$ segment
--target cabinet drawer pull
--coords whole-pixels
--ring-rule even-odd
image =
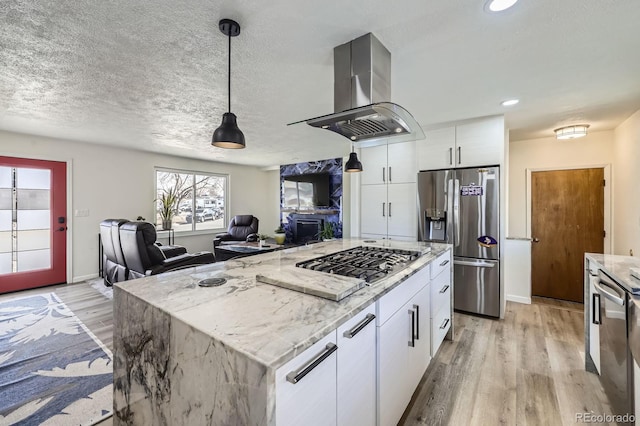
[[[383,182],[386,182],[385,175],[385,169],[383,166],[382,171],[382,178]]]
[[[393,203],[389,202],[388,205],[388,217],[391,217],[391,204]]]
[[[443,323],[439,328],[441,329],[445,329],[447,326],[450,320],[450,319],[446,318],[448,319],[445,319]]]
[[[373,314],[368,314],[366,315],[364,319],[357,324],[351,329],[344,332],[343,336],[347,338],[352,338],[356,335],[377,317]]]
[[[453,165],[453,159],[452,157],[453,149],[451,146],[449,149],[449,165]]]
[[[601,324],[600,317],[600,306],[601,302],[600,295],[601,294],[595,293],[593,295],[593,301],[592,306],[593,314],[592,323],[596,325],[597,325]],[[597,298],[597,303],[596,301]]]
[[[444,286],[439,292],[440,294],[441,292],[441,294],[446,292],[449,288],[450,287],[448,284]]]
[[[383,201],[382,206],[382,216],[385,217],[385,204]]]
[[[392,170],[390,165],[388,168],[388,178],[390,184],[392,181]]]
[[[458,152],[458,164],[461,164],[461,147],[459,147],[457,148]]]
[[[414,308],[416,312],[416,340],[419,340],[419,305],[413,305]]]
[[[326,346],[324,351],[313,359],[306,365],[295,371],[290,372],[286,377],[287,381],[293,384],[297,383],[327,358],[334,352],[338,349],[338,346],[332,343],[328,343]]]
[[[411,317],[411,340],[408,342],[408,346],[413,347],[415,347],[415,312],[409,308],[408,312]]]
[[[447,259],[445,260],[438,265],[440,266],[444,266],[449,263],[449,259]]]

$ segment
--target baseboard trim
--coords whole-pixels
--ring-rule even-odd
[[[73,277],[71,282],[69,283],[76,283],[93,279],[98,278],[99,274],[97,273],[93,274],[85,275],[83,276]]]
[[[526,297],[514,295],[506,295],[506,300],[518,303],[525,304],[531,304],[531,299],[530,297]]]

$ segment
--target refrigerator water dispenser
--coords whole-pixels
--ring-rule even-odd
[[[425,231],[426,234],[424,239],[427,241],[442,242],[446,242],[447,236],[447,218],[446,211],[443,211],[435,209],[428,209],[424,211]]]

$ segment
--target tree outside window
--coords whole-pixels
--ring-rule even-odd
[[[156,200],[160,200],[163,193],[167,193],[172,190],[176,195],[176,201],[174,206],[173,229],[177,232],[183,231],[212,230],[226,229],[227,224],[226,217],[226,198],[227,176],[182,171],[162,170],[156,170]],[[161,202],[156,201],[156,223],[159,227],[162,223],[160,215]]]

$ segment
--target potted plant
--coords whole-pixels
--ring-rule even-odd
[[[284,244],[286,237],[286,233],[281,223],[279,227],[274,230],[274,238],[277,244],[281,245]]]
[[[332,224],[328,221],[324,223],[323,227],[319,233],[319,238],[324,241],[329,241],[335,239],[334,229]]]
[[[159,199],[160,203],[160,207],[159,214],[162,221],[162,229],[167,230],[172,228],[172,220],[174,216],[175,212],[175,207],[177,199],[177,192],[173,187],[168,190],[163,190],[163,192]]]
[[[271,237],[270,236],[265,234],[257,234],[258,239],[259,243],[259,247],[264,247],[262,246],[266,245],[266,240]]]

